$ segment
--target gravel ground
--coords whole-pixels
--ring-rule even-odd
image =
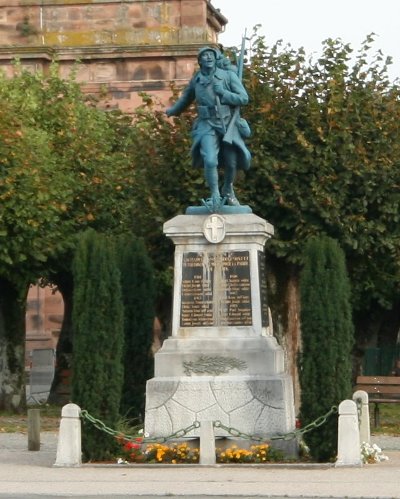
[[[399,450],[400,452],[400,436],[377,435],[373,436],[375,435],[371,436],[371,443],[375,443],[376,444],[383,450]]]

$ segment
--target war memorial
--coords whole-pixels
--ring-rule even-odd
[[[164,223],[164,233],[175,245],[172,333],[155,356],[155,375],[147,384],[146,398],[145,431],[152,437],[168,436],[184,428],[194,426],[186,436],[199,437],[201,422],[213,422],[215,437],[232,437],[228,429],[248,435],[258,435],[266,438],[292,431],[295,425],[292,380],[285,372],[283,351],[269,329],[265,260],[265,245],[274,232],[272,225],[252,212],[251,207],[240,204],[233,189],[236,171],[250,168],[251,156],[244,141],[250,135],[250,128],[238,111],[249,102],[247,93],[241,81],[243,51],[237,68],[231,65],[219,51],[212,47],[202,47],[198,55],[199,69],[174,105],[166,110],[168,116],[179,116],[192,102],[196,103],[198,115],[193,127],[192,164],[202,168],[210,197],[202,200],[200,206],[189,206],[185,212]]]

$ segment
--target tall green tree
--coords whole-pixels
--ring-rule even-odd
[[[97,233],[93,230],[89,230],[81,236],[74,261],[74,301],[73,314],[74,346],[72,388],[72,401],[110,427],[115,428],[119,419],[119,411],[123,378],[123,343],[124,339],[123,314],[123,307],[120,278],[114,246],[106,236]],[[82,452],[85,460],[93,460],[106,459],[114,456],[116,440],[109,435],[96,429],[91,423],[85,422],[82,440]]]
[[[130,118],[120,113],[107,113],[95,107],[95,102],[83,93],[73,78],[64,80],[58,77],[58,67],[54,64],[48,74],[26,72],[16,65],[14,78],[8,78],[0,74],[0,233],[0,351],[1,364],[0,375],[1,386],[8,387],[0,392],[0,407],[12,410],[22,410],[24,405],[24,321],[26,296],[29,284],[41,278],[48,279],[58,286],[63,295],[66,311],[60,342],[61,348],[57,350],[57,370],[67,366],[63,351],[71,351],[70,320],[69,312],[72,307],[71,263],[76,241],[76,234],[92,227],[99,231],[120,233],[131,229],[131,216],[133,200],[132,189],[134,182],[132,162],[127,150],[133,130]]]
[[[325,414],[333,407],[351,396],[352,380],[352,349],[354,341],[354,331],[352,319],[350,285],[347,273],[344,254],[336,241],[325,236],[320,236],[310,240],[305,251],[303,269],[300,282],[301,298],[301,317],[302,347],[299,362],[299,373],[301,389],[301,399],[300,418],[304,426]],[[329,418],[325,424],[306,434],[305,439],[310,448],[312,456],[319,461],[325,461],[335,457],[337,449],[337,418],[336,414]]]
[[[117,251],[119,262],[124,308],[124,378],[121,402],[121,414],[130,417],[137,417],[143,421],[145,404],[146,381],[153,376],[153,357],[151,351],[153,339],[153,329],[155,314],[155,288],[153,264],[148,255],[143,240],[131,235],[126,235],[119,238],[117,242]]]
[[[400,228],[399,220],[400,190],[400,110],[400,86],[389,79],[387,68],[391,61],[379,52],[373,53],[373,37],[369,35],[356,54],[348,44],[330,39],[324,42],[321,55],[309,59],[304,52],[279,43],[269,48],[262,37],[254,40],[252,59],[245,73],[246,84],[251,96],[246,115],[253,128],[251,143],[253,166],[247,177],[245,187],[249,202],[260,214],[274,224],[277,236],[269,243],[269,249],[276,255],[297,266],[305,242],[314,235],[327,234],[338,241],[345,252],[353,288],[353,305],[357,317],[384,315],[386,310],[395,309],[400,302]],[[359,328],[361,336],[367,334],[364,324]],[[393,333],[399,326],[393,325]]]
[[[5,100],[1,98],[2,84],[0,79],[0,224],[0,383],[0,408],[20,412],[25,406],[25,324],[26,300],[29,284],[36,279],[50,254],[57,254],[65,245],[64,235],[70,230],[69,224],[61,225],[65,207],[71,200],[72,187],[71,180],[62,169],[55,176],[56,163],[49,141],[49,134],[44,130],[37,129],[22,118],[20,109],[12,101],[12,95]]]

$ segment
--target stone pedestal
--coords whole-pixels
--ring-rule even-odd
[[[243,433],[267,437],[292,431],[295,426],[294,408],[291,377],[284,372],[283,351],[269,331],[264,256],[264,244],[273,233],[273,227],[260,217],[250,214],[230,214],[180,215],[165,223],[163,232],[175,243],[175,267],[172,335],[155,356],[155,377],[147,382],[146,398],[145,431],[152,437],[168,436],[180,429],[188,427],[195,421],[218,421]],[[216,436],[230,436],[222,427],[214,429]],[[196,428],[187,436],[198,436],[200,430]]]

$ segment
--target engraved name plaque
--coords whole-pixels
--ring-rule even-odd
[[[252,326],[252,313],[249,251],[233,251],[224,253],[190,252],[183,254],[182,269],[181,300],[180,323],[181,327],[243,326]]]

